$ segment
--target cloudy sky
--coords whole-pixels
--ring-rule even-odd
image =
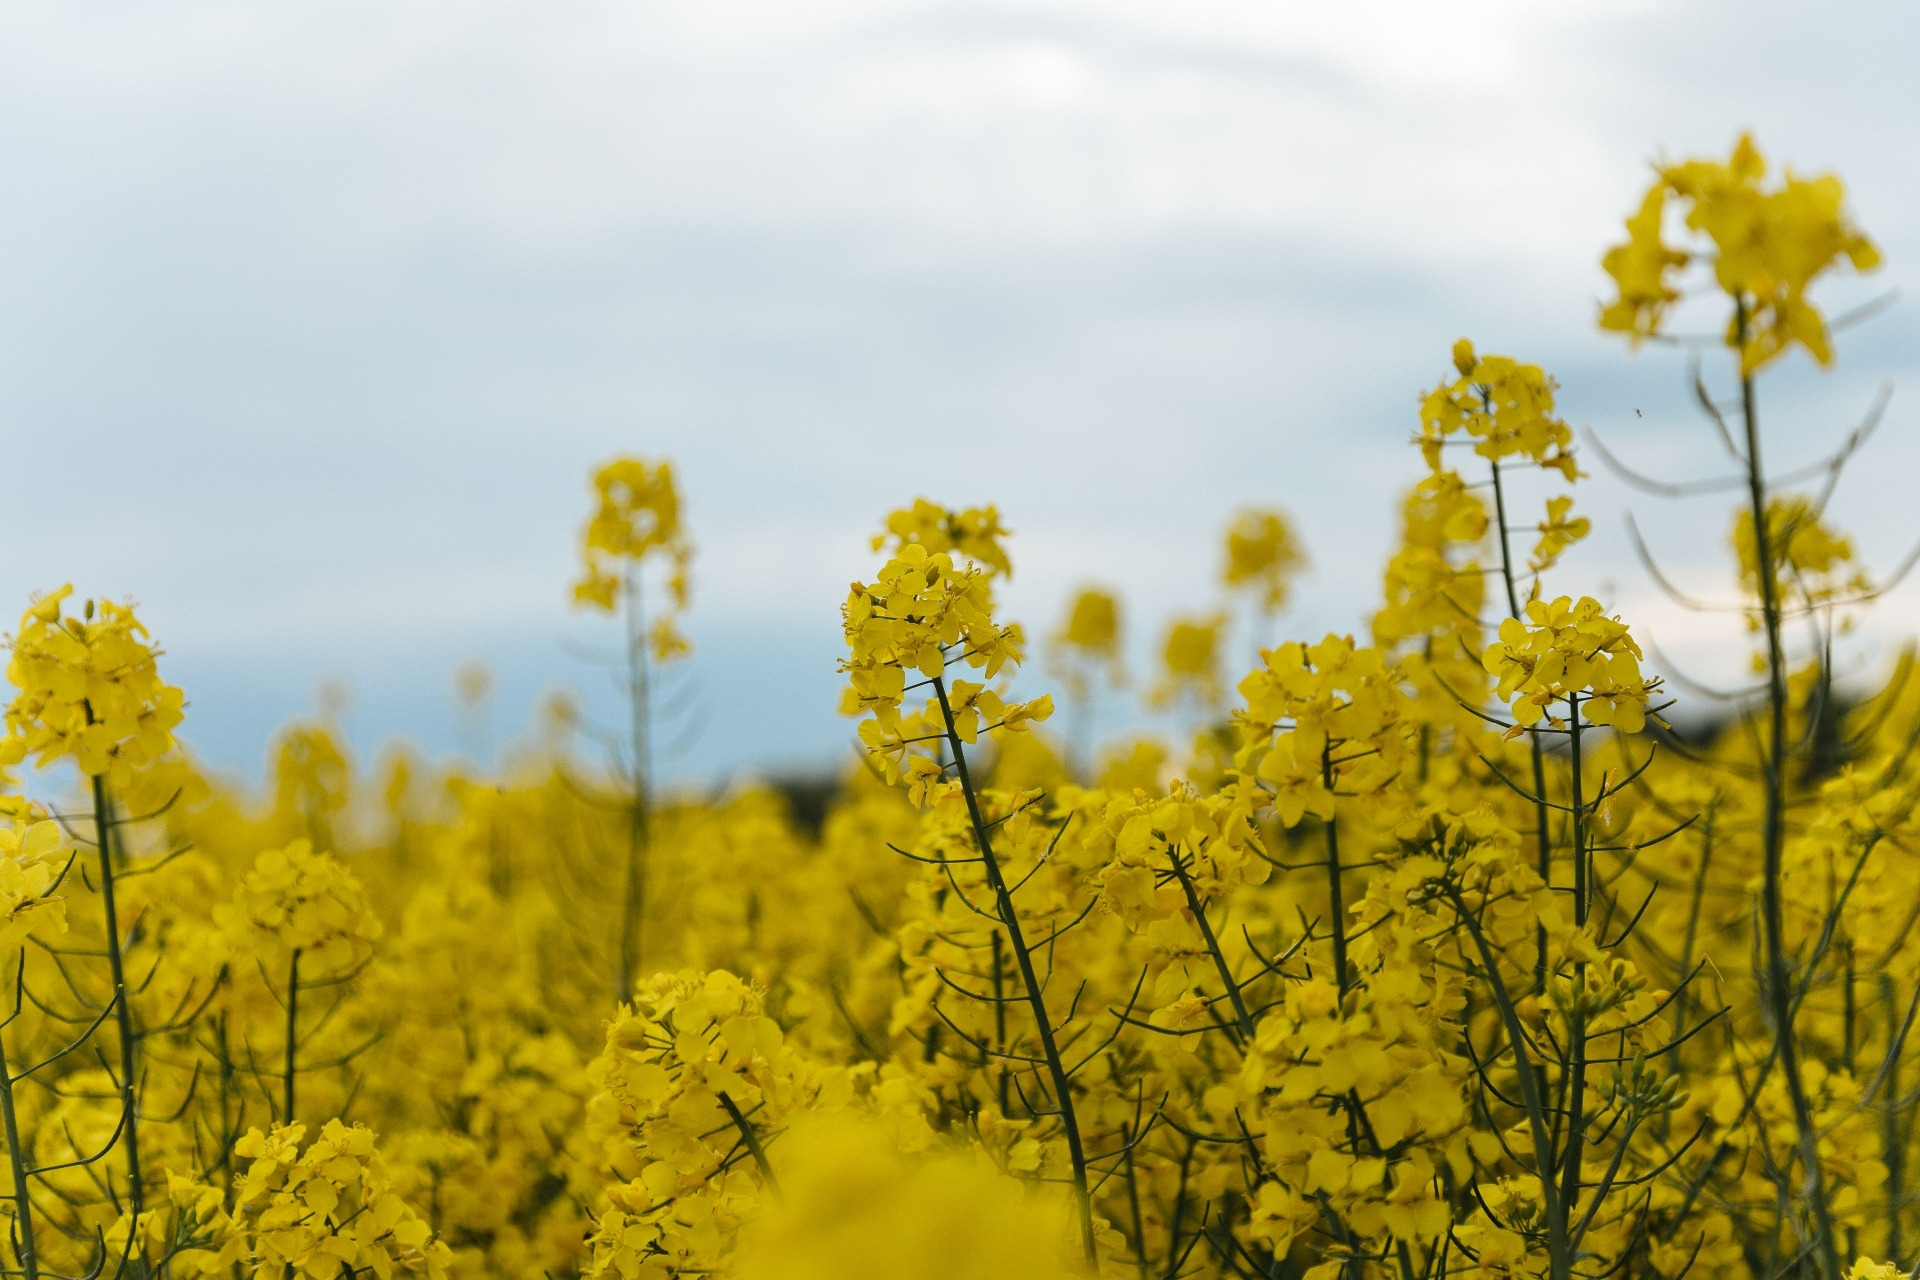
[[[1122,589],[1142,657],[1170,612],[1212,607],[1219,527],[1239,504],[1278,503],[1302,522],[1315,567],[1285,628],[1304,637],[1359,627],[1373,602],[1398,490],[1415,477],[1412,405],[1462,333],[1555,370],[1568,416],[1667,478],[1712,474],[1711,442],[1687,411],[1678,356],[1626,350],[1592,331],[1598,262],[1659,154],[1723,153],[1742,127],[1801,170],[1837,169],[1890,264],[1870,282],[1838,282],[1835,307],[1898,287],[1908,299],[1849,337],[1837,372],[1788,367],[1766,392],[1770,448],[1783,467],[1817,455],[1890,379],[1895,407],[1839,509],[1867,557],[1891,565],[1920,528],[1917,342],[1920,337],[1920,23],[1908,5],[1697,0],[1378,0],[1334,5],[1242,0],[725,0],[704,4],[459,0],[266,6],[238,1],[18,2],[0,18],[0,611],[51,585],[139,600],[192,702],[187,737],[215,764],[255,771],[271,732],[332,680],[352,690],[345,721],[364,751],[397,734],[440,752],[461,745],[450,674],[477,658],[499,675],[498,736],[511,736],[543,689],[566,685],[610,715],[609,683],[592,658],[610,630],[564,605],[589,468],[620,450],[677,460],[699,549],[689,713],[705,724],[668,771],[691,778],[830,760],[849,731],[832,713],[838,605],[880,514],[922,492],[952,505],[996,501],[1017,533],[1011,611],[1043,629],[1082,579]],[[1599,526],[1557,583],[1605,596],[1685,667],[1709,675],[1738,669],[1738,626],[1662,602],[1625,547],[1622,513],[1634,510],[1677,579],[1707,595],[1725,578],[1725,502],[1666,505],[1598,475],[1582,498]],[[1920,623],[1920,594],[1897,593],[1857,646],[1863,666]]]

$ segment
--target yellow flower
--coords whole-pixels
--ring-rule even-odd
[[[327,1121],[319,1136],[302,1151],[305,1125],[275,1126],[267,1134],[253,1128],[234,1145],[234,1153],[249,1163],[235,1186],[235,1215],[246,1226],[255,1276],[308,1275],[318,1277],[365,1271],[383,1277],[402,1275],[439,1280],[447,1274],[452,1251],[396,1192],[372,1131],[359,1124],[349,1127],[336,1119]]]
[[[301,839],[281,850],[267,850],[258,855],[253,868],[236,887],[231,901],[215,909],[214,919],[238,954],[250,958],[280,960],[293,951],[301,952],[310,982],[323,972],[343,975],[362,963],[383,930],[358,879],[331,855],[313,852],[310,843]]]
[[[1562,596],[1551,602],[1535,600],[1527,604],[1525,620],[1510,618],[1502,622],[1498,638],[1483,654],[1483,667],[1497,679],[1497,697],[1511,703],[1517,730],[1546,721],[1557,726],[1563,723],[1548,709],[1575,697],[1590,723],[1613,726],[1624,733],[1637,733],[1644,727],[1647,703],[1661,681],[1642,677],[1638,666],[1643,654],[1623,623],[1606,616],[1597,601],[1583,597],[1577,602]]]
[[[1541,536],[1530,557],[1529,566],[1536,574],[1550,568],[1569,547],[1587,536],[1591,529],[1591,521],[1585,517],[1569,517],[1573,501],[1570,496],[1557,496],[1547,501],[1547,518],[1537,526]]]
[[[1352,637],[1329,635],[1316,644],[1289,643],[1264,652],[1265,665],[1243,678],[1239,687],[1247,707],[1235,716],[1242,736],[1234,767],[1270,789],[1275,813],[1288,828],[1309,814],[1324,821],[1335,816],[1335,790],[1344,795],[1370,794],[1388,783],[1398,770],[1408,737],[1400,673],[1375,649],[1356,646]]]
[[[1271,614],[1285,606],[1293,577],[1306,565],[1305,553],[1284,513],[1271,509],[1247,509],[1238,514],[1228,528],[1225,544],[1226,556],[1221,578],[1226,586],[1233,589],[1247,588],[1255,593],[1260,610]]]
[[[1843,261],[1862,273],[1879,267],[1880,252],[1845,214],[1843,185],[1832,174],[1806,179],[1787,171],[1775,187],[1764,186],[1768,165],[1749,135],[1743,134],[1727,161],[1695,160],[1661,166],[1638,214],[1628,221],[1628,241],[1608,251],[1603,263],[1618,285],[1619,298],[1601,310],[1601,328],[1625,333],[1635,341],[1660,333],[1668,307],[1679,296],[1669,276],[1692,261],[1690,253],[1666,246],[1661,225],[1667,195],[1684,203],[1686,227],[1711,245],[1715,282],[1737,304],[1727,327],[1727,345],[1740,353],[1742,372],[1750,375],[1797,344],[1823,366],[1833,359],[1825,318],[1805,297],[1816,279]]]
[[[1784,598],[1790,585],[1810,605],[1826,602],[1844,594],[1865,594],[1873,586],[1865,573],[1854,565],[1854,550],[1850,540],[1822,520],[1822,514],[1806,496],[1773,494],[1769,498],[1767,510],[1768,539],[1776,599]],[[1739,561],[1741,582],[1750,595],[1759,596],[1758,556],[1751,510],[1742,509],[1737,514],[1732,540]]]
[[[1106,683],[1115,687],[1123,684],[1121,608],[1116,594],[1089,586],[1078,591],[1071,600],[1066,618],[1050,638],[1048,672],[1064,682],[1071,696],[1082,701],[1091,696],[1094,674],[1103,673]]]
[[[1669,282],[1669,273],[1687,265],[1692,255],[1669,247],[1662,238],[1667,188],[1657,184],[1646,193],[1639,211],[1626,220],[1628,241],[1607,250],[1602,261],[1603,268],[1615,281],[1619,298],[1603,307],[1599,322],[1601,329],[1625,333],[1635,344],[1659,332],[1669,308],[1680,298],[1680,291]]]
[[[872,537],[872,550],[898,552],[909,546],[919,546],[932,555],[951,553],[980,567],[987,577],[1012,577],[1011,561],[999,541],[1011,532],[1002,526],[996,506],[952,510],[918,497],[910,507],[896,510],[886,518],[884,531]]]
[[[0,821],[0,954],[11,955],[12,949],[37,930],[63,934],[67,928],[65,899],[52,893],[61,868],[59,856],[63,842],[56,822],[45,820],[34,821],[23,817],[9,817]]]
[[[1227,620],[1223,613],[1202,617],[1177,617],[1169,624],[1161,650],[1162,671],[1160,678],[1148,694],[1148,702],[1155,707],[1166,707],[1184,698],[1190,698],[1201,707],[1209,709],[1217,705],[1224,693],[1219,669],[1223,634]]]
[[[668,568],[667,591],[672,613],[686,609],[692,546],[681,520],[681,500],[670,462],[651,464],[634,457],[619,457],[605,464],[592,476],[597,504],[583,532],[581,551],[584,573],[573,590],[575,604],[612,613],[644,563],[663,558]],[[650,642],[661,661],[686,652],[686,645],[666,618],[660,619]]]
[[[843,610],[843,629],[850,656],[840,664],[850,683],[842,710],[870,716],[857,731],[869,755],[890,783],[896,780],[911,749],[931,741],[946,722],[933,698],[924,713],[902,715],[901,706],[913,674],[915,688],[947,675],[950,662],[977,669],[989,680],[1019,664],[1024,648],[1018,627],[995,624],[988,571],[973,564],[959,569],[947,552],[931,553],[920,542],[904,542],[871,583],[853,583]],[[980,731],[1018,731],[1052,713],[1050,697],[1023,704],[1006,702],[986,684],[954,679],[947,695],[956,731],[964,741],[973,742]],[[915,794],[930,795],[923,782]]]
[[[86,602],[81,617],[64,616],[61,607],[73,588],[65,586],[37,601],[23,616],[6,674],[20,692],[6,710],[7,737],[0,744],[0,759],[10,763],[33,755],[41,766],[70,757],[85,776],[104,777],[117,790],[126,790],[136,774],[173,749],[172,730],[183,720],[184,694],[160,679],[155,663],[156,652],[131,608],[103,600]]]
[[[1063,1280],[1083,1274],[1067,1255],[1062,1227],[1069,1211],[1062,1195],[1036,1195],[985,1161],[956,1153],[916,1159],[899,1156],[880,1128],[843,1118],[799,1125],[783,1147],[783,1198],[750,1230],[733,1275],[739,1280],[938,1280]]]
[[[1464,338],[1454,345],[1453,359],[1462,375],[1453,383],[1443,383],[1424,398],[1421,408],[1422,433],[1420,441],[1429,468],[1439,471],[1441,446],[1445,438],[1461,432],[1475,440],[1474,452],[1494,462],[1518,455],[1541,467],[1559,470],[1569,483],[1578,477],[1577,465],[1571,452],[1572,430],[1555,415],[1555,382],[1538,366],[1495,355],[1479,356]]]

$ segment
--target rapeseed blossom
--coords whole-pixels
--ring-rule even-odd
[[[7,676],[19,691],[5,712],[6,737],[0,740],[0,758],[12,763],[31,756],[41,766],[71,758],[83,774],[106,778],[116,790],[125,790],[138,772],[173,749],[172,731],[183,719],[184,694],[159,678],[148,634],[130,607],[103,600],[87,600],[77,618],[63,612],[72,587],[67,585],[37,600],[25,613],[13,641]]]
[[[0,1217],[0,1269],[25,1276],[639,1280],[972,1276],[1345,1280],[1894,1280],[1920,1256],[1914,1028],[1920,1003],[1920,657],[1850,670],[1835,638],[1878,581],[1832,519],[1834,494],[1776,492],[1760,459],[1757,416],[1704,392],[1741,469],[1727,595],[1763,641],[1764,685],[1732,693],[1719,724],[1668,733],[1643,621],[1559,585],[1594,521],[1564,491],[1581,473],[1547,370],[1460,341],[1445,379],[1409,406],[1408,483],[1369,628],[1230,648],[1224,613],[1175,620],[1150,697],[1181,702],[1190,739],[1076,740],[1069,765],[1000,598],[1018,547],[998,508],[917,501],[888,515],[842,605],[844,709],[859,718],[857,753],[828,785],[742,783],[717,796],[650,788],[646,663],[676,651],[640,624],[682,612],[691,543],[672,466],[623,458],[597,473],[581,602],[628,611],[636,725],[627,756],[601,765],[594,722],[565,709],[498,769],[395,752],[368,771],[326,716],[282,733],[259,789],[203,771],[174,741],[185,706],[130,608],[52,594],[31,607],[14,640],[5,758],[80,766],[77,800],[0,796]],[[1789,344],[1832,355],[1808,289],[1841,263],[1874,263],[1831,179],[1774,182],[1748,143],[1729,160],[1666,165],[1607,265],[1622,290],[1605,322],[1639,339],[1665,332],[1686,266],[1707,254],[1736,315],[1724,363],[1750,407],[1756,379]],[[1116,591],[1080,592],[1048,644],[1067,697],[1118,696],[1123,632]],[[1305,531],[1265,508],[1234,522],[1219,583],[1274,622]]]
[[[57,934],[66,932],[66,901],[56,890],[64,842],[57,825],[50,820],[18,817],[0,820],[0,955],[8,954],[32,933]]]
[[[281,962],[291,953],[299,952],[308,966],[332,974],[343,974],[364,962],[383,931],[357,878],[332,856],[314,851],[306,840],[297,840],[282,850],[264,850],[234,891],[232,901],[214,909],[213,922],[224,931],[238,956]]]
[[[933,740],[928,726],[939,720],[931,698],[925,713],[901,713],[911,674],[914,689],[944,678],[950,661],[977,670],[989,681],[1018,664],[1025,650],[1019,629],[993,621],[989,571],[972,565],[959,569],[948,553],[930,553],[920,541],[905,541],[871,583],[854,583],[841,613],[850,656],[841,666],[850,679],[843,711],[865,716],[857,732],[870,758],[891,783],[909,769],[924,782],[933,763],[912,748]],[[1026,702],[1008,702],[990,684],[957,679],[938,695],[950,705],[959,739],[972,743],[983,730],[1021,731],[1052,714],[1050,695]]]
[[[1558,704],[1577,705],[1589,721],[1635,734],[1646,724],[1648,701],[1661,682],[1642,676],[1639,665],[1645,656],[1623,623],[1604,614],[1601,605],[1590,598],[1560,597],[1552,601],[1530,601],[1524,621],[1508,618],[1499,628],[1499,639],[1485,650],[1483,665],[1497,679],[1497,696],[1511,703],[1517,727],[1526,728],[1545,721],[1556,727],[1567,723],[1551,710]]]
[[[1067,684],[1069,695],[1078,700],[1090,699],[1096,679],[1116,688],[1125,682],[1122,646],[1122,617],[1119,597],[1108,591],[1087,586],[1074,594],[1062,623],[1049,638],[1049,672]]]
[[[592,476],[597,505],[583,532],[581,551],[584,574],[572,587],[575,603],[611,614],[623,595],[633,596],[642,564],[664,561],[668,609],[657,616],[646,634],[655,659],[663,662],[687,653],[690,646],[677,627],[676,616],[687,608],[692,545],[682,521],[679,489],[670,462],[651,464],[639,458],[621,457],[606,463]]]
[[[1222,581],[1229,589],[1249,591],[1261,613],[1271,614],[1283,609],[1288,601],[1292,579],[1306,566],[1306,556],[1290,523],[1281,511],[1251,507],[1238,513],[1227,529]]]
[[[1818,278],[1844,262],[1858,272],[1870,272],[1880,266],[1880,251],[1845,213],[1843,184],[1831,174],[1805,179],[1788,170],[1772,188],[1766,184],[1768,165],[1748,134],[1742,134],[1727,161],[1695,160],[1656,166],[1656,181],[1628,224],[1628,241],[1607,251],[1603,265],[1618,287],[1618,299],[1602,308],[1600,326],[1639,341],[1663,332],[1668,311],[1681,294],[1671,277],[1700,256],[1710,261],[1715,284],[1736,303],[1726,331],[1726,344],[1739,353],[1741,374],[1750,376],[1797,344],[1822,366],[1833,362],[1828,323],[1806,294]],[[1699,249],[1669,246],[1665,238],[1665,208],[1669,198],[1683,205],[1685,226],[1702,245]]]
[[[254,1128],[235,1145],[234,1154],[250,1162],[235,1188],[235,1215],[246,1223],[251,1273],[263,1280],[295,1273],[319,1277],[366,1272],[386,1280],[396,1276],[419,1276],[439,1280],[447,1275],[451,1250],[392,1188],[392,1177],[369,1129],[331,1119],[303,1150],[306,1128],[296,1124],[264,1133]]]
[[[1223,613],[1204,616],[1176,617],[1168,626],[1161,647],[1159,676],[1149,692],[1149,703],[1156,707],[1166,707],[1184,703],[1210,710],[1222,700],[1224,688],[1220,667],[1227,618]]]

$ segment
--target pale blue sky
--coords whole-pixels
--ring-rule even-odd
[[[1872,557],[1891,564],[1916,526],[1920,223],[1920,23],[1907,5],[1569,0],[1319,4],[1105,0],[632,3],[31,3],[0,11],[0,612],[59,582],[141,602],[192,702],[186,737],[213,762],[253,770],[272,730],[335,678],[354,689],[348,724],[363,748],[399,733],[439,751],[455,744],[451,671],[476,656],[498,671],[504,737],[543,688],[569,683],[606,708],[608,683],[569,649],[608,634],[564,605],[589,467],[618,450],[677,459],[699,550],[692,621],[707,729],[671,772],[690,777],[829,759],[848,739],[832,710],[838,606],[882,512],[921,493],[956,504],[995,500],[1017,532],[1010,610],[1044,630],[1072,584],[1093,577],[1123,589],[1142,651],[1170,611],[1211,607],[1218,530],[1236,505],[1272,501],[1300,519],[1315,563],[1286,631],[1354,630],[1372,606],[1398,491],[1414,477],[1413,404],[1461,333],[1556,371],[1567,411],[1669,476],[1702,475],[1714,462],[1669,353],[1629,354],[1591,329],[1600,254],[1660,153],[1723,152],[1742,126],[1800,168],[1840,170],[1890,263],[1870,287],[1901,286],[1909,300],[1851,339],[1835,375],[1789,370],[1769,396],[1775,455],[1808,458],[1890,377],[1902,393],[1840,512]],[[1724,578],[1724,510],[1667,511],[1600,476],[1583,499],[1600,532],[1565,564],[1564,589],[1602,591],[1665,648],[1705,671],[1737,668],[1738,630],[1660,603],[1624,549],[1620,514],[1631,504],[1689,584]],[[1920,595],[1890,602],[1862,660],[1920,621]]]

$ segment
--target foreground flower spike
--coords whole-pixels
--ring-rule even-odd
[[[31,756],[40,767],[70,758],[85,776],[102,778],[117,791],[130,788],[135,774],[173,749],[172,731],[183,719],[184,695],[159,677],[148,633],[130,607],[103,600],[86,602],[78,618],[62,613],[72,586],[64,586],[35,602],[23,617],[6,674],[19,691],[5,713],[7,736],[0,744],[0,757],[10,764]]]
[[[253,1274],[260,1277],[361,1275],[422,1277],[437,1280],[447,1275],[452,1251],[394,1189],[393,1180],[370,1129],[329,1119],[317,1137],[302,1150],[305,1125],[277,1126],[266,1134],[255,1128],[237,1144],[235,1154],[251,1162],[236,1188],[237,1212],[256,1224],[250,1238]]]
[[[1478,355],[1472,343],[1463,338],[1454,345],[1453,362],[1460,376],[1426,394],[1421,407],[1421,446],[1430,469],[1439,470],[1441,446],[1448,437],[1461,432],[1474,441],[1474,453],[1496,463],[1507,458],[1522,458],[1540,467],[1558,470],[1570,484],[1580,476],[1571,450],[1572,429],[1555,414],[1555,381],[1538,366],[1499,355]]]
[[[67,585],[35,602],[23,617],[6,675],[19,691],[6,711],[6,738],[0,741],[0,761],[11,764],[32,755],[41,767],[70,758],[89,784],[104,939],[99,953],[108,961],[112,988],[99,1020],[111,1013],[118,1038],[118,1079],[112,1083],[122,1108],[119,1139],[126,1172],[124,1191],[132,1233],[141,1229],[148,1174],[140,1159],[139,1033],[134,1020],[115,885],[124,859],[118,828],[131,819],[115,814],[113,798],[133,792],[142,774],[153,774],[175,747],[172,731],[183,719],[184,694],[160,679],[148,634],[129,606],[88,599],[77,617],[66,616],[62,607],[73,589]]]
[[[922,497],[906,508],[897,509],[886,518],[883,532],[872,537],[872,550],[896,552],[908,546],[919,546],[930,554],[951,553],[979,567],[989,577],[1012,577],[1012,565],[1000,541],[1011,533],[1001,524],[997,507],[954,509],[942,507]]]
[[[990,678],[1021,660],[1018,629],[998,626],[992,616],[988,569],[971,562],[964,568],[898,530],[919,527],[897,515],[888,525],[902,541],[873,583],[854,583],[842,614],[850,656],[842,666],[851,679],[845,710],[871,714],[858,731],[870,760],[890,784],[907,773],[911,801],[951,824],[958,857],[909,855],[922,863],[937,863],[950,878],[953,862],[979,869],[989,904],[978,906],[954,878],[948,881],[992,931],[993,1005],[998,1011],[997,1049],[979,1040],[980,1052],[1006,1067],[1015,1062],[1032,1069],[1031,1094],[1022,1100],[1029,1116],[1058,1121],[1084,1257],[1091,1266],[1099,1262],[1101,1233],[1095,1222],[1090,1158],[1073,1079],[1091,1058],[1070,1066],[1065,1052],[1080,1035],[1060,1039],[1074,1019],[1077,997],[1063,1016],[1049,1002],[1037,950],[1044,946],[1049,967],[1059,938],[1071,925],[1059,921],[1039,943],[1032,942],[1014,895],[1053,853],[1028,850],[1038,831],[1033,808],[1046,799],[1042,790],[1025,795],[990,820],[987,814],[1007,799],[977,787],[967,750],[982,731],[1023,731],[1052,714],[1051,697],[1010,704],[985,685],[946,677],[950,663],[965,663]],[[1007,1049],[1006,1013],[1023,1003],[1032,1017],[1032,1054]],[[908,688],[931,688],[924,711],[905,719],[899,709]],[[1002,946],[1011,951],[1018,995],[1005,992],[1000,960]],[[1034,868],[1013,884],[1002,860],[1034,856]],[[1012,1105],[1002,1084],[999,1113]],[[1053,834],[1056,845],[1070,818]]]
[[[1516,724],[1507,736],[1513,737],[1545,720],[1556,729],[1567,723],[1549,710],[1558,702],[1577,708],[1593,724],[1610,726],[1624,733],[1638,733],[1644,728],[1650,696],[1662,682],[1642,677],[1639,666],[1643,654],[1623,623],[1604,614],[1601,604],[1585,596],[1577,602],[1562,596],[1550,602],[1532,601],[1527,604],[1525,621],[1509,618],[1500,625],[1499,639],[1483,653],[1484,668],[1498,680],[1497,696],[1511,703]]]
[[[903,716],[901,706],[909,688],[923,688],[945,675],[950,662],[979,670],[989,681],[1019,663],[1023,653],[1018,627],[1001,627],[993,621],[988,572],[978,567],[956,568],[951,555],[931,553],[917,541],[903,544],[872,583],[853,583],[843,611],[843,628],[851,656],[841,664],[850,679],[845,711],[868,716],[857,730],[869,756],[891,784],[909,769],[908,758],[915,746],[926,748],[937,735],[938,708],[930,699],[925,713]],[[974,742],[983,730],[1021,731],[1052,714],[1050,695],[1024,703],[1009,703],[985,684],[954,680],[950,701],[961,741]],[[938,767],[922,755],[911,768],[917,778]],[[915,794],[924,800],[931,794],[922,789]],[[909,686],[909,674],[921,677]]]
[[[1735,303],[1726,331],[1726,344],[1739,353],[1743,374],[1752,374],[1798,344],[1821,366],[1831,363],[1832,351],[1826,318],[1805,296],[1816,279],[1844,262],[1863,274],[1879,267],[1880,251],[1853,223],[1844,208],[1844,186],[1833,174],[1804,179],[1787,170],[1776,185],[1766,183],[1768,165],[1749,135],[1743,133],[1727,161],[1695,160],[1656,166],[1656,180],[1627,224],[1628,240],[1608,250],[1602,264],[1617,285],[1618,297],[1601,309],[1600,328],[1624,334],[1635,343],[1662,334],[1671,306],[1682,296],[1673,277],[1700,256],[1711,259],[1715,284]],[[1670,246],[1664,238],[1667,199],[1678,201],[1699,247]]]
[[[1852,548],[1820,523],[1848,457],[1870,429],[1878,408],[1822,466],[1826,486],[1817,501],[1777,493],[1770,475],[1759,409],[1758,375],[1797,345],[1822,367],[1834,359],[1829,325],[1808,295],[1815,282],[1846,264],[1862,274],[1878,268],[1880,252],[1848,216],[1842,183],[1830,174],[1806,180],[1788,171],[1775,183],[1751,136],[1742,136],[1728,159],[1661,164],[1622,245],[1610,249],[1602,263],[1618,284],[1619,297],[1600,311],[1600,328],[1626,335],[1632,345],[1665,335],[1671,308],[1683,291],[1683,270],[1697,261],[1711,266],[1711,285],[1729,303],[1723,341],[1732,358],[1738,397],[1718,398],[1696,364],[1693,396],[1735,463],[1744,500],[1734,535],[1749,627],[1762,638],[1763,707],[1745,721],[1755,758],[1746,782],[1758,829],[1757,865],[1746,868],[1760,901],[1752,973],[1770,1065],[1766,1090],[1780,1092],[1781,1123],[1767,1167],[1780,1231],[1803,1240],[1798,1268],[1820,1280],[1842,1280],[1844,1256],[1867,1242],[1858,1236],[1857,1207],[1884,1174],[1833,1161],[1835,1121],[1825,1097],[1836,1066],[1819,1046],[1818,1013],[1803,996],[1813,983],[1842,981],[1795,930],[1809,888],[1795,884],[1800,795],[1808,779],[1829,773],[1849,750],[1833,695],[1835,608],[1875,595],[1864,573],[1847,574]],[[1905,1151],[1888,1139],[1885,1250],[1902,1253]],[[1805,617],[1814,625],[1810,670],[1793,674],[1786,623]],[[1668,204],[1679,205],[1688,235],[1675,247],[1665,241]],[[1818,874],[1833,878],[1851,854],[1834,849]],[[1833,903],[1816,931],[1832,936],[1844,911]],[[1857,959],[1847,942],[1843,986],[1851,992]],[[1860,1067],[1848,1049],[1839,1064],[1844,1080]],[[1813,722],[1805,734],[1791,724],[1801,714]],[[1887,953],[1870,943],[1876,968]],[[1862,850],[1854,874],[1870,861]]]

